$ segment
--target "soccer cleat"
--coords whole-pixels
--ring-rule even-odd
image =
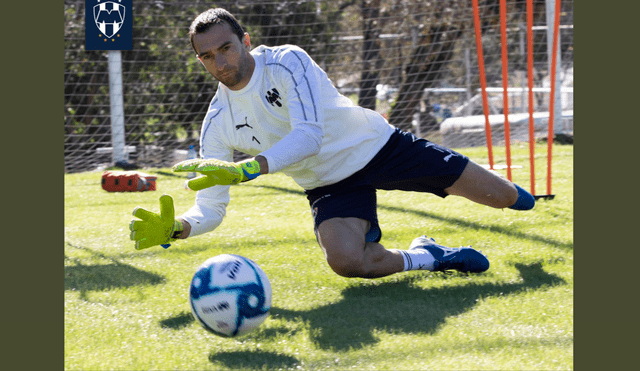
[[[433,238],[429,238],[426,236],[422,236],[413,240],[409,250],[423,249],[428,251],[435,259],[433,271],[444,271],[453,269],[462,272],[480,273],[488,270],[490,264],[487,258],[480,252],[470,247],[450,248],[438,245]]]

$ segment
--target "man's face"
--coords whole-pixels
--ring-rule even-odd
[[[252,56],[249,54],[250,42],[248,34],[244,35],[243,40],[240,40],[232,31],[228,24],[222,23],[213,26],[205,32],[194,36],[194,45],[198,54],[198,58],[207,70],[210,73],[219,81],[232,90],[239,90],[246,86],[249,82],[254,69],[255,63]]]

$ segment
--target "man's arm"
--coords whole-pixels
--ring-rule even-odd
[[[265,157],[260,155],[259,155],[255,157],[255,160],[259,163],[262,175],[263,174],[268,174],[269,172],[269,168],[268,163]]]
[[[177,238],[181,239],[185,239],[189,237],[191,231],[191,227],[190,223],[183,218],[176,218],[182,223],[183,227],[183,230],[179,237]],[[259,155],[254,158],[260,165],[261,170],[262,174],[267,174],[268,172],[268,164],[266,158],[262,156]]]
[[[187,181],[188,187],[193,190],[199,191],[217,185],[233,185],[252,180],[261,175],[268,173],[269,169],[268,163],[265,157],[258,155],[259,156],[240,162],[234,162],[218,160],[214,158],[192,159],[183,161],[178,163],[172,167],[172,171],[177,172],[197,172],[203,175]],[[264,164],[265,168],[261,168]]]
[[[182,218],[178,218],[178,220],[182,223],[183,229],[182,233],[180,234],[178,238],[180,239],[184,239],[188,238],[191,231],[191,226],[186,220]]]
[[[274,79],[287,103],[291,131],[270,148],[265,150],[260,154],[268,160],[271,172],[276,172],[320,153],[324,135],[324,110],[322,98],[321,80],[326,74],[311,58],[304,50],[294,46],[288,46],[277,49],[272,65]]]

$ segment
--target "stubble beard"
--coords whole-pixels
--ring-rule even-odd
[[[220,77],[217,79],[226,86],[232,88],[237,85],[240,84],[244,77],[245,77],[248,70],[248,62],[246,57],[243,58],[236,71],[231,72],[228,76]]]

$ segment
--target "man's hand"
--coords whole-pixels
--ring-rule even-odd
[[[188,183],[189,188],[196,191],[211,187],[217,185],[233,185],[254,179],[261,174],[260,169],[260,164],[255,160],[239,163],[229,162],[213,159],[193,159],[180,162],[172,167],[172,172],[198,172],[204,175],[190,180]]]
[[[138,207],[134,209],[133,216],[142,220],[132,220],[130,224],[130,231],[131,229],[130,239],[135,241],[135,248],[138,250],[145,249],[157,245],[161,245],[165,249],[169,247],[171,242],[175,241],[180,235],[183,229],[182,223],[175,219],[175,214],[173,200],[171,196],[167,195],[160,196],[160,215]]]

